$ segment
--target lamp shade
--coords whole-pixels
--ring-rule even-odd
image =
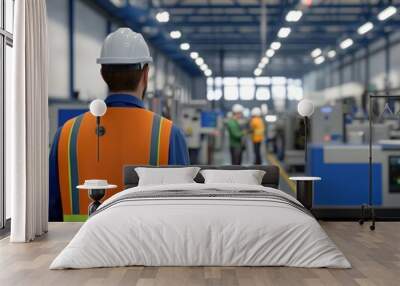
[[[90,111],[91,114],[96,117],[100,117],[104,115],[106,113],[107,109],[107,107],[104,101],[100,99],[96,99],[91,102],[89,107]]]
[[[310,100],[304,99],[298,103],[297,109],[299,114],[303,117],[310,117],[314,112],[314,105]]]

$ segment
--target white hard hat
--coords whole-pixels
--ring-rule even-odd
[[[252,109],[251,114],[253,116],[261,116],[261,109],[258,107],[256,107]]]
[[[129,28],[120,28],[112,33],[108,35],[104,41],[101,51],[100,58],[96,59],[98,64],[142,64],[151,63],[153,60],[150,54],[149,49],[142,35],[133,31]]]
[[[244,109],[242,105],[238,104],[234,104],[232,108],[232,112],[235,113],[242,113]]]

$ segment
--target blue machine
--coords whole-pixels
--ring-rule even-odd
[[[70,119],[80,115],[88,111],[88,109],[77,109],[65,108],[63,109],[59,109],[58,112],[58,127],[61,127],[64,123]]]
[[[88,111],[88,102],[75,101],[65,100],[49,100],[49,136],[51,143],[58,128],[62,126],[65,122],[72,118],[77,116],[87,111]]]
[[[204,128],[217,128],[218,122],[218,112],[212,111],[202,111],[201,114],[201,127]]]
[[[308,170],[310,175],[322,177],[321,181],[315,184],[314,195],[314,206],[318,207],[325,206],[358,206],[368,202],[369,182],[368,178],[369,166],[369,150],[368,145],[311,145],[309,151]],[[389,149],[385,148],[381,145],[377,144],[373,146],[373,164],[372,168],[373,176],[373,191],[372,200],[373,204],[377,206],[392,207],[400,205],[400,149]]]

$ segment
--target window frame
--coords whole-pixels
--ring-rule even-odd
[[[218,101],[223,98],[216,97],[216,90],[220,89],[224,89],[223,101],[257,101],[258,103],[266,101],[270,101],[274,102],[274,95],[273,88],[282,87],[285,89],[284,98],[279,98],[276,100],[285,100],[285,106],[287,101],[298,101],[302,99],[304,95],[304,88],[302,79],[298,78],[290,78],[282,76],[278,76],[276,77],[220,77],[208,78],[207,83],[207,96],[206,97],[208,101]],[[246,87],[244,80],[253,78],[254,88],[254,93],[252,98],[242,98],[242,87]],[[238,97],[234,99],[225,97],[227,93],[226,88],[237,87]],[[295,87],[301,90],[299,94],[303,95],[296,98],[289,98],[289,87]],[[258,89],[268,89],[269,95],[269,99],[262,99],[257,97]]]

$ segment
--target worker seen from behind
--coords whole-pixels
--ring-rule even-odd
[[[262,164],[261,151],[261,145],[264,140],[264,136],[265,128],[264,123],[261,117],[262,112],[260,108],[256,107],[252,109],[251,114],[252,117],[250,121],[250,125],[251,137],[253,145],[254,157],[254,162],[257,166],[258,165]]]
[[[232,109],[232,116],[228,120],[226,124],[229,136],[230,148],[231,159],[232,165],[240,165],[242,161],[242,156],[244,145],[244,141],[243,143],[245,133],[242,129],[240,125],[240,120],[243,116],[243,107],[239,104],[235,104]]]
[[[50,221],[77,221],[86,219],[89,200],[87,193],[76,189],[76,186],[88,179],[103,179],[118,186],[118,190],[106,192],[108,197],[123,189],[123,165],[189,165],[188,151],[184,137],[180,130],[170,121],[146,109],[143,102],[147,88],[149,72],[149,65],[152,61],[148,47],[142,35],[127,28],[121,28],[107,36],[103,44],[100,57],[97,61],[101,66],[101,76],[108,86],[109,94],[105,101],[108,110],[101,119],[102,132],[99,137],[100,145],[100,159],[97,158],[96,149],[97,138],[96,119],[91,113],[87,112],[68,121],[57,131],[52,147],[50,157],[50,181],[49,216]]]

